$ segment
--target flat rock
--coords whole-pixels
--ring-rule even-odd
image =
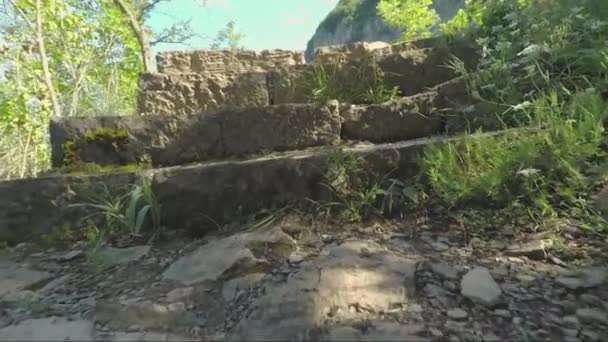
[[[132,326],[136,326],[146,329],[151,329],[160,328],[164,326],[174,326],[187,318],[185,304],[180,302],[168,304],[169,305],[160,304],[149,301],[143,301],[126,304],[103,302],[97,303],[95,310],[95,321],[105,325],[115,330],[125,330]]]
[[[71,251],[57,257],[56,256],[56,260],[64,262],[71,261],[77,258],[82,257],[84,256],[84,252],[81,250],[73,250]]]
[[[447,311],[447,314],[449,318],[456,320],[464,320],[468,317],[468,313],[466,311],[459,308],[455,308]]]
[[[337,245],[328,245],[312,263],[304,265],[296,272],[289,275],[286,282],[268,287],[265,294],[254,301],[251,315],[238,323],[230,339],[247,340],[296,340],[300,338],[310,339],[309,332],[322,324],[328,316],[339,321],[357,317],[357,310],[377,312],[387,311],[397,305],[410,302],[415,290],[415,276],[416,262],[385,249],[374,241],[354,240]],[[359,338],[353,330],[343,330],[333,331],[334,336]],[[390,333],[375,336],[382,339],[388,338]],[[402,330],[398,335],[402,339],[407,335]]]
[[[120,333],[115,333],[110,336],[105,340],[112,342],[150,342],[191,341],[197,341],[199,340],[172,334],[165,333],[151,332],[118,332]]]
[[[354,328],[346,326],[348,327],[337,327],[331,328],[326,336],[321,341],[328,341],[336,342],[343,341],[347,342],[354,341],[362,341],[362,332]]]
[[[488,306],[494,306],[498,301],[502,292],[497,283],[496,283],[487,269],[483,267],[476,267],[468,272],[462,279],[461,284],[461,294],[465,297],[476,303]]]
[[[121,265],[126,264],[137,261],[147,255],[150,251],[150,246],[134,246],[132,247],[122,248],[118,248],[108,247],[104,248],[99,252],[101,257],[106,261],[113,265]]]
[[[374,329],[365,334],[362,339],[364,341],[416,341],[431,341],[427,338],[418,336],[416,335],[424,331],[424,325],[409,325],[396,322],[379,322],[374,324]]]
[[[432,272],[437,275],[444,279],[453,280],[457,279],[458,277],[457,271],[452,267],[446,263],[442,262],[438,262],[440,263],[431,263],[429,267],[430,267],[431,272]]]
[[[531,259],[539,260],[544,259],[546,252],[553,244],[553,240],[541,239],[537,239],[525,242],[511,245],[506,249],[505,254],[509,256],[513,256],[518,257],[525,256]]]
[[[266,259],[267,251],[278,257],[287,258],[295,249],[295,243],[293,239],[279,228],[275,228],[268,230],[262,230],[249,233],[242,233],[213,241],[202,246],[193,252],[182,257],[169,266],[163,274],[163,278],[183,282],[186,286],[207,281],[216,281],[221,278],[225,279],[237,277],[250,273],[258,273],[270,270]]]
[[[568,274],[557,277],[555,280],[558,284],[570,289],[575,290],[583,288],[594,288],[606,283],[608,280],[608,268],[604,267],[592,267],[574,272],[569,272]]]
[[[222,289],[222,295],[226,301],[233,300],[239,290],[246,290],[253,287],[261,282],[266,275],[267,274],[261,273],[253,273],[243,277],[237,278],[232,279],[224,283]]]
[[[576,316],[584,323],[597,323],[605,325],[608,325],[608,315],[606,312],[596,308],[580,308],[576,310]]]
[[[14,263],[0,263],[0,299],[5,299],[9,300],[18,294],[18,292],[34,287],[52,278],[51,274],[47,272],[38,271],[22,267]]]
[[[167,293],[165,297],[167,302],[176,302],[191,296],[194,290],[194,287],[184,287],[180,288],[177,288],[172,290]]]
[[[0,329],[0,341],[92,341],[94,338],[94,326],[92,322],[83,320],[69,321],[63,318],[54,317],[49,318],[35,319],[29,319],[13,325]]]

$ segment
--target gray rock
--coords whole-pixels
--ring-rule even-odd
[[[180,301],[186,298],[191,296],[194,290],[194,287],[183,287],[181,288],[177,288],[172,290],[167,293],[165,297],[167,302],[171,302],[169,303]]]
[[[0,341],[90,341],[94,341],[94,326],[92,322],[83,320],[75,321],[67,321],[66,319],[57,317],[51,317],[39,319],[29,319],[13,325],[0,329]]]
[[[84,256],[84,252],[81,250],[73,250],[69,252],[56,258],[59,261],[65,261],[63,262],[71,261],[77,258],[82,257]]]
[[[590,330],[586,329],[581,332],[581,336],[584,337],[584,341],[595,342],[602,340],[602,339],[601,335],[597,332]]]
[[[561,319],[561,323],[564,327],[571,328],[575,328],[575,329],[579,328],[580,324],[579,319],[575,316],[566,316]]]
[[[295,251],[289,256],[288,260],[290,264],[295,265],[299,264],[308,256],[307,253],[306,253],[299,251]]]
[[[459,308],[455,308],[447,311],[447,314],[449,318],[456,320],[464,320],[468,317],[468,313],[466,311]]]
[[[303,265],[298,271],[289,275],[284,283],[269,284],[265,294],[253,301],[251,314],[236,325],[230,340],[295,340],[301,338],[309,340],[309,332],[325,322],[328,316],[338,321],[359,318],[357,311],[387,312],[396,306],[408,302],[408,297],[415,292],[415,278],[416,262],[384,249],[376,242],[361,240],[343,242],[339,245],[327,245],[325,252],[316,257],[313,263]],[[362,248],[371,252],[366,255],[361,255]],[[405,332],[399,332],[400,336],[404,336]]]
[[[423,325],[410,325],[394,322],[383,321],[373,323],[374,328],[362,337],[362,341],[415,341],[431,341],[427,338],[421,337],[416,335],[423,332],[425,329]]]
[[[496,283],[487,269],[483,267],[478,267],[468,272],[462,279],[461,284],[461,294],[465,297],[476,303],[488,306],[493,306],[499,301],[502,291]]]
[[[120,332],[112,334],[106,341],[113,342],[154,342],[187,341],[198,341],[201,339],[195,339],[183,336],[176,335],[167,333],[147,332]]]
[[[511,312],[507,310],[503,309],[497,309],[493,311],[493,314],[500,317],[507,318],[511,318]]]
[[[439,252],[441,252],[445,251],[449,249],[449,246],[446,244],[442,242],[432,242],[431,245],[433,249]]]
[[[334,342],[343,341],[362,341],[362,333],[358,330],[351,327],[336,327],[329,330],[328,334],[321,340],[326,341],[336,341]]]
[[[586,323],[597,323],[605,325],[608,325],[608,315],[606,312],[596,308],[580,308],[576,310],[576,315],[581,322]]]
[[[602,267],[593,267],[574,272],[569,272],[566,274],[558,277],[554,280],[559,284],[570,289],[575,290],[583,288],[594,288],[606,283],[608,279],[608,268]]]
[[[134,247],[120,248],[106,247],[100,250],[100,257],[105,261],[113,265],[122,265],[138,261],[149,253],[151,246],[132,246]]]
[[[457,279],[458,277],[456,270],[446,263],[441,262],[439,263],[431,263],[430,266],[430,270],[435,274],[439,276],[444,279],[453,280]]]
[[[66,274],[62,276],[54,279],[49,282],[43,287],[38,291],[42,294],[46,294],[50,293],[64,285],[71,277],[71,275],[70,274]]]
[[[26,268],[14,263],[0,263],[0,299],[10,300],[16,297],[20,291],[30,289],[51,279],[52,275],[47,272],[38,271]]]
[[[271,254],[278,257],[287,258],[295,249],[295,243],[293,239],[276,226],[271,230],[237,234],[211,242],[200,247],[196,251],[184,256],[172,264],[163,274],[162,278],[179,281],[187,285],[208,281],[215,281],[221,278],[232,278],[241,276],[248,273],[257,273],[270,271],[270,267],[265,257],[265,252],[272,250]]]
[[[222,289],[222,295],[225,301],[234,300],[239,290],[247,290],[254,287],[255,285],[259,284],[266,275],[267,274],[261,273],[253,273],[243,277],[232,279],[224,283]]]
[[[183,321],[188,314],[184,303],[179,302],[166,305],[150,302],[152,301],[142,301],[124,305],[119,303],[101,302],[97,303],[95,311],[95,321],[115,330],[125,330],[135,325],[145,329],[158,329],[164,326],[174,326]]]
[[[522,243],[510,245],[505,252],[506,255],[518,257],[525,256],[531,259],[539,260],[544,258],[546,254],[546,251],[550,249],[553,244],[553,240],[536,239]]]

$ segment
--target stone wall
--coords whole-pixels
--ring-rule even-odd
[[[179,165],[228,158],[249,156],[253,154],[305,149],[311,147],[339,144],[340,140],[353,141],[367,141],[376,143],[395,142],[437,135],[445,132],[445,124],[455,102],[457,106],[472,105],[463,79],[458,78],[441,84],[422,93],[407,97],[402,97],[380,104],[356,105],[331,101],[325,106],[314,104],[290,104],[222,110],[211,114],[187,115],[160,115],[55,119],[51,121],[50,130],[52,163],[54,167],[69,167],[80,162],[95,163],[101,165],[128,165],[148,159],[155,166]]]
[[[186,73],[208,73],[241,72],[251,72],[268,71],[277,66],[304,64],[303,55],[299,52],[276,49],[277,50],[265,50],[261,52],[249,51],[202,51],[180,52],[163,52],[158,54],[156,59],[158,72],[163,74]]]
[[[161,218],[163,225],[170,229],[185,229],[203,234],[217,229],[217,225],[227,223],[244,215],[252,214],[264,209],[269,209],[312,199],[319,200],[326,193],[320,184],[327,169],[327,154],[324,150],[276,157],[267,157],[243,161],[227,161],[202,165],[184,166],[143,171],[138,173],[130,173],[78,176],[58,176],[0,182],[0,240],[12,244],[27,241],[36,241],[53,229],[63,226],[82,227],[81,219],[89,214],[89,209],[69,206],[87,200],[86,196],[103,184],[114,192],[140,182],[144,176],[150,179],[154,193],[162,205]],[[405,178],[412,177],[417,170],[416,153],[426,145],[427,141],[415,141],[398,144],[364,146],[346,149],[347,154],[351,152],[370,161],[371,174],[385,174],[396,169]]]
[[[321,106],[314,104],[291,104],[285,105],[239,109],[230,109],[207,115],[174,115],[166,116],[162,115],[53,119],[50,125],[50,135],[52,151],[52,163],[54,167],[69,166],[81,162],[103,165],[128,165],[148,159],[154,166],[177,165],[242,156],[265,152],[296,150],[317,146],[336,144],[340,138],[340,118],[336,106]]]
[[[313,89],[310,81],[313,70],[313,64],[303,64],[301,53],[281,50],[258,52],[249,51],[216,51],[164,52],[157,56],[159,73],[141,75],[140,80],[139,112],[143,114],[172,115],[188,115],[214,112],[221,109],[251,107],[260,107],[276,104],[310,102]],[[335,76],[342,84],[356,84],[361,82],[357,70],[373,61],[385,75],[387,87],[397,86],[403,96],[413,95],[456,76],[452,71],[445,67],[453,55],[463,60],[467,68],[474,68],[479,60],[477,47],[465,42],[453,42],[449,44],[437,39],[426,39],[421,41],[393,44],[379,42],[369,43],[353,43],[341,46],[320,48],[316,53],[314,61],[317,65],[325,65],[327,70],[337,69]]]

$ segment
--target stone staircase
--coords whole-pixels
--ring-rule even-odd
[[[84,213],[68,206],[100,183],[116,188],[141,181],[142,177],[151,179],[154,192],[162,206],[163,224],[170,228],[191,229],[204,233],[239,216],[254,213],[260,210],[323,197],[321,183],[326,169],[328,152],[337,147],[365,158],[379,175],[393,171],[395,177],[411,177],[417,173],[416,156],[426,145],[451,140],[446,134],[446,117],[458,107],[475,104],[468,96],[465,83],[445,66],[454,54],[472,69],[479,59],[475,47],[462,43],[442,44],[433,38],[417,42],[390,45],[383,43],[358,43],[318,50],[315,61],[318,65],[341,65],[337,76],[345,84],[357,82],[352,71],[371,58],[384,73],[388,86],[396,86],[404,96],[381,104],[349,104],[333,100],[323,104],[311,103],[310,90],[304,78],[315,66],[303,63],[300,53],[278,50],[260,52],[166,52],[157,56],[159,74],[142,74],[138,110],[141,115],[54,119],[50,125],[53,174],[38,178],[0,182],[0,241],[15,243],[35,238],[57,226],[75,223]],[[130,172],[78,173],[78,168],[88,163],[111,169],[122,166]]]

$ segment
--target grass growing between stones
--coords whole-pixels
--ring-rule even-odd
[[[325,104],[330,100],[336,100],[343,102],[357,104],[371,104],[382,103],[398,97],[400,93],[398,87],[389,87],[384,80],[384,73],[377,63],[374,56],[370,56],[365,60],[353,66],[338,63],[330,65],[315,64],[312,70],[305,75],[305,82],[311,93],[310,97],[313,102]]]

